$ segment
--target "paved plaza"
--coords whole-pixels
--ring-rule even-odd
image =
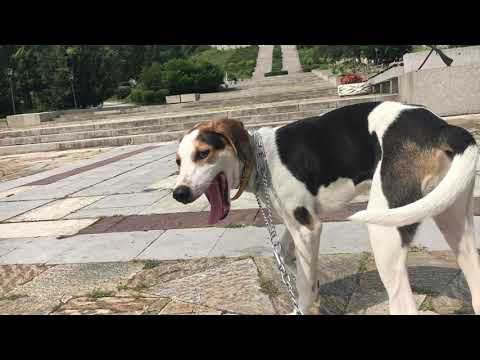
[[[291,307],[271,256],[271,249],[264,224],[253,195],[245,194],[233,203],[230,215],[214,227],[207,225],[209,205],[204,196],[189,206],[175,202],[171,194],[177,171],[175,160],[176,142],[170,142],[103,149],[97,153],[69,154],[71,161],[45,171],[30,173],[31,164],[13,178],[0,183],[0,313],[155,313],[170,314],[185,313],[208,314],[284,314]],[[386,294],[379,280],[371,254],[366,226],[344,221],[353,212],[365,208],[368,194],[361,194],[344,210],[323,215],[324,227],[321,244],[319,272],[322,280],[320,314],[387,314]],[[431,221],[427,221],[422,227],[409,259],[419,309],[441,313],[470,313],[469,294],[462,275],[443,239]],[[23,156],[27,162],[35,155],[28,154],[10,158],[20,164]],[[285,229],[280,220],[275,219],[280,236]],[[475,214],[480,216],[480,203],[475,198]],[[474,222],[478,232],[480,223],[477,215]],[[62,153],[50,153],[52,160]]]

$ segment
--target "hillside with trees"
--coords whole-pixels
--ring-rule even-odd
[[[12,114],[15,106],[15,113],[39,112],[66,109],[95,107],[112,97],[123,98],[140,103],[163,103],[166,95],[184,92],[195,92],[216,91],[222,83],[225,70],[230,70],[242,77],[255,67],[256,46],[224,52],[214,49],[207,45],[0,45],[0,117]],[[216,64],[214,59],[227,53],[229,57],[220,64]],[[244,54],[250,54],[247,61]]]

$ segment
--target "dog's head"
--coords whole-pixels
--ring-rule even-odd
[[[211,205],[209,223],[214,224],[228,215],[230,208],[230,190],[240,186],[242,165],[252,158],[249,136],[242,122],[230,119],[218,119],[200,123],[186,133],[180,142],[176,156],[176,160],[179,167],[179,174],[173,192],[173,196],[176,200],[185,204],[193,202],[204,193]]]

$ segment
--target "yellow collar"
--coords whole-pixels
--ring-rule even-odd
[[[246,188],[249,182],[251,176],[252,170],[252,165],[250,161],[246,160],[244,164],[244,169],[240,183],[239,188],[235,196],[231,199],[232,201],[238,199],[242,194]]]

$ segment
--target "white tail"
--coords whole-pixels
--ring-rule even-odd
[[[457,199],[468,187],[475,178],[478,153],[478,149],[476,145],[469,145],[462,154],[455,155],[449,170],[446,175],[433,191],[429,193],[424,197],[412,203],[398,208],[379,210],[366,210],[358,212],[349,217],[349,220],[386,226],[394,226],[399,227],[416,223],[426,218],[435,216],[443,212],[452,205]]]

